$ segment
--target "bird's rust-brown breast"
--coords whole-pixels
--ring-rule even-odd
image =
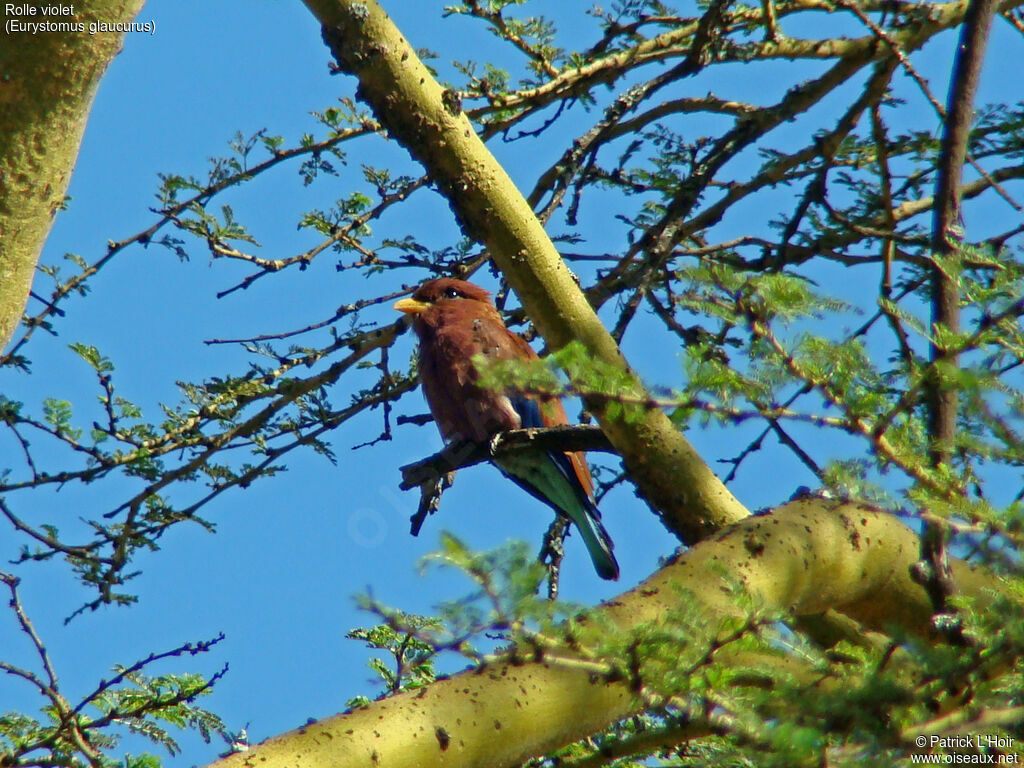
[[[482,388],[478,383],[479,376],[472,359],[477,353],[498,359],[509,359],[516,356],[514,349],[505,337],[510,336],[496,310],[488,304],[473,300],[464,299],[439,302],[415,318],[414,327],[420,340],[419,363],[425,396],[445,440],[461,438],[483,442],[498,432],[519,427],[521,422],[507,395]]]

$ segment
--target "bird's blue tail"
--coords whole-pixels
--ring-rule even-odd
[[[528,451],[504,456],[496,464],[501,471],[525,490],[571,520],[579,531],[598,574],[602,579],[615,580],[619,578],[619,567],[613,553],[613,544],[600,519],[600,512],[576,478],[568,455],[561,453],[544,453]]]

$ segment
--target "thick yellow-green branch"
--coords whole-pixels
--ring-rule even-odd
[[[918,538],[893,516],[855,505],[811,499],[790,503],[769,515],[751,517],[702,542],[632,590],[609,602],[597,612],[627,634],[684,616],[701,616],[700,625],[682,628],[696,642],[714,642],[729,625],[756,614],[807,616],[835,607],[873,629],[897,627],[921,636],[929,635],[931,608],[925,591],[910,579],[909,570],[918,555]],[[511,766],[597,732],[645,706],[634,691],[643,680],[608,680],[600,673],[602,659],[585,659],[567,647],[556,655],[577,664],[540,661],[494,663],[379,702],[364,709],[318,721],[216,763],[219,768],[344,768],[388,766],[394,768]],[[985,589],[999,586],[992,578],[955,563],[956,576],[965,594],[984,597]],[[790,675],[798,659],[765,655],[757,658],[768,679],[778,669]],[[715,662],[728,664],[732,659],[727,647],[715,654]],[[750,667],[748,653],[736,661]],[[747,594],[737,601],[737,589]]]
[[[457,94],[441,88],[378,4],[372,0],[304,0],[323,25],[325,38],[342,67],[359,77],[358,95],[370,104],[379,120],[427,169],[432,180],[439,186],[466,232],[486,245],[492,258],[506,276],[550,348],[558,350],[574,340],[582,342],[593,358],[631,374],[636,395],[643,397],[643,386],[631,372],[616,344],[583,295],[549,238],[516,186],[480,140],[458,102]],[[642,494],[661,515],[668,528],[686,542],[695,542],[718,528],[748,514],[663,413],[654,409],[639,419],[629,420],[606,413],[603,403],[587,401]]]
[[[74,16],[44,16],[40,9],[54,3],[17,3],[18,7],[36,9],[35,14],[18,17],[7,14],[6,21],[84,25],[84,31],[14,31],[6,35],[0,50],[0,351],[11,340],[24,311],[42,246],[65,196],[97,86],[110,61],[120,50],[124,33],[89,32],[89,24],[127,22],[136,16],[144,0],[98,0],[85,4],[74,4]]]

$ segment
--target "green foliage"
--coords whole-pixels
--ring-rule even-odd
[[[538,641],[570,618],[582,614],[582,606],[545,600],[536,595],[547,570],[532,556],[524,542],[517,541],[487,552],[474,552],[455,536],[443,533],[441,550],[425,557],[422,567],[436,565],[457,570],[470,580],[474,589],[460,599],[440,602],[436,617],[415,616],[387,606],[368,596],[360,598],[360,606],[383,619],[384,623],[372,629],[361,629],[351,636],[370,641],[373,647],[383,647],[394,655],[396,645],[416,643],[416,658],[430,661],[429,674],[434,675],[435,657],[443,653],[453,653],[476,664],[484,664],[499,644],[525,638]],[[387,693],[394,692],[400,681],[396,675],[379,664],[374,666],[387,686]]]
[[[115,672],[132,686],[105,690],[89,702],[103,713],[99,721],[116,722],[162,746],[172,755],[180,752],[177,744],[163,724],[181,729],[195,729],[207,743],[213,733],[224,734],[224,725],[217,716],[191,703],[196,698],[209,692],[211,683],[197,674],[175,674],[149,678],[131,670],[116,667]]]
[[[390,666],[380,658],[371,658],[367,665],[382,679],[387,694],[420,688],[435,680],[434,659],[435,651],[431,644],[421,639],[423,635],[439,628],[441,622],[434,618],[396,612],[392,617],[394,624],[380,625],[370,628],[355,628],[346,634],[346,638],[364,641],[369,649],[384,651],[391,655]],[[358,706],[361,700],[355,699],[349,702],[350,707]]]
[[[142,670],[160,659],[208,652],[223,636],[214,640],[183,645],[170,651],[153,655],[130,666],[117,666],[111,679],[101,681],[95,690],[76,703],[61,695],[57,681],[51,677],[47,684],[28,670],[10,665],[3,667],[7,674],[41,686],[50,703],[43,707],[40,718],[12,711],[0,714],[0,753],[8,764],[34,765],[35,756],[47,750],[55,764],[69,768],[131,766],[153,768],[160,765],[160,759],[154,755],[125,756],[123,762],[109,756],[126,732],[142,736],[174,756],[181,751],[170,728],[195,730],[207,743],[215,736],[228,740],[229,735],[219,717],[195,704],[196,699],[209,693],[215,682],[225,674],[226,667],[208,679],[194,673],[147,676]],[[16,590],[12,585],[13,605],[20,605]]]
[[[726,572],[707,575],[729,591],[738,610],[737,619],[703,614],[699,603],[683,593],[682,604],[693,606],[670,614],[666,621],[625,630],[582,608],[537,597],[541,571],[520,543],[485,553],[472,552],[453,536],[445,535],[441,550],[427,559],[463,572],[475,587],[464,599],[439,605],[437,617],[414,616],[366,598],[363,605],[383,620],[382,624],[349,635],[406,662],[370,662],[389,694],[417,684],[400,685],[396,670],[411,672],[415,660],[430,659],[429,678],[445,653],[483,666],[510,658],[524,660],[542,656],[549,664],[586,662],[596,675],[621,680],[644,692],[648,705],[645,714],[621,721],[585,741],[566,746],[546,759],[566,761],[604,754],[641,758],[655,753],[672,764],[786,766],[893,764],[920,750],[913,739],[920,733],[935,734],[952,725],[943,712],[961,707],[960,728],[977,727],[988,735],[1019,738],[1020,731],[997,723],[984,725],[985,712],[996,713],[1018,701],[1024,667],[1016,661],[1024,657],[1024,581],[1014,580],[995,605],[979,613],[968,600],[959,603],[972,643],[964,648],[897,637],[889,644],[842,642],[825,652],[779,621],[781,617],[760,613]],[[501,655],[482,651],[485,644]]]
[[[445,7],[445,16],[466,15],[482,19],[493,35],[512,44],[527,57],[527,68],[532,76],[520,78],[517,84],[519,88],[532,88],[540,85],[569,61],[566,52],[556,45],[557,29],[554,23],[542,16],[518,17],[506,12],[511,8],[527,4],[525,0],[473,0]],[[474,62],[455,63],[455,68],[469,79],[463,93],[470,97],[487,99],[497,107],[500,103],[499,94],[510,91],[510,76],[507,70],[498,68],[489,63],[484,63],[484,75],[478,75]],[[500,119],[515,115],[517,110],[504,110],[499,107],[492,116]]]
[[[39,418],[22,403],[0,399],[0,413],[8,427],[20,435],[22,430],[46,434],[80,455],[82,466],[58,472],[40,471],[28,439],[22,438],[25,454],[29,457],[28,478],[8,469],[0,478],[0,493],[77,481],[90,484],[112,475],[140,480],[144,484],[126,501],[115,501],[87,521],[94,538],[86,546],[66,544],[57,526],[45,524],[20,551],[21,561],[63,558],[82,582],[95,590],[96,597],[76,611],[93,610],[105,604],[131,605],[137,597],[122,589],[139,573],[129,569],[137,549],[155,551],[162,532],[182,522],[196,523],[213,532],[215,526],[198,513],[200,508],[226,490],[245,487],[283,471],[282,455],[305,446],[333,462],[334,450],[320,435],[412,385],[408,377],[393,376],[354,394],[347,406],[335,407],[325,387],[347,370],[354,369],[389,337],[355,327],[348,335],[338,335],[323,349],[293,347],[281,353],[264,344],[249,347],[256,358],[270,358],[270,364],[253,364],[245,375],[210,378],[200,383],[178,382],[184,399],[176,407],[164,406],[162,421],[150,421],[139,405],[117,393],[115,365],[94,346],[75,343],[69,348],[95,372],[102,418],[94,421],[87,432],[78,426],[70,401],[44,397]],[[194,500],[163,491],[169,483],[204,485]],[[340,347],[351,350],[347,360],[326,368],[321,362]],[[229,460],[220,450],[231,446],[244,448],[251,461],[236,452]]]
[[[511,389],[539,396],[557,396],[564,393],[564,389],[550,360],[501,360],[490,358],[482,354],[477,354],[472,361],[479,374],[479,382],[482,387],[498,391]]]
[[[81,436],[81,431],[71,427],[72,409],[71,405],[68,401],[51,398],[45,398],[42,403],[44,420],[46,424],[50,425],[57,436],[65,436],[71,440],[76,440]]]
[[[495,360],[482,355],[474,356],[473,361],[479,373],[480,386],[500,391],[512,390],[544,399],[570,394],[585,395],[602,403],[606,413],[613,418],[638,419],[650,404],[645,398],[639,398],[632,393],[633,384],[628,373],[595,359],[580,342],[573,342],[543,360],[528,361],[518,360]],[[568,386],[563,385],[558,374],[559,368],[568,375],[570,382]]]

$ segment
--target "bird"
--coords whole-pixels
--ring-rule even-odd
[[[543,398],[515,391],[499,392],[479,386],[479,374],[472,360],[477,353],[494,360],[538,360],[538,355],[523,338],[507,329],[487,290],[466,281],[444,277],[425,281],[408,297],[397,301],[393,308],[412,317],[412,326],[419,340],[418,369],[424,395],[443,439],[448,443],[461,440],[484,444],[500,432],[512,429],[556,426],[569,424],[564,408],[557,398]],[[598,575],[607,580],[619,579],[619,566],[613,554],[613,543],[603,525],[593,494],[593,481],[583,453],[536,450],[519,451],[492,460],[504,475],[574,524],[582,537]]]

